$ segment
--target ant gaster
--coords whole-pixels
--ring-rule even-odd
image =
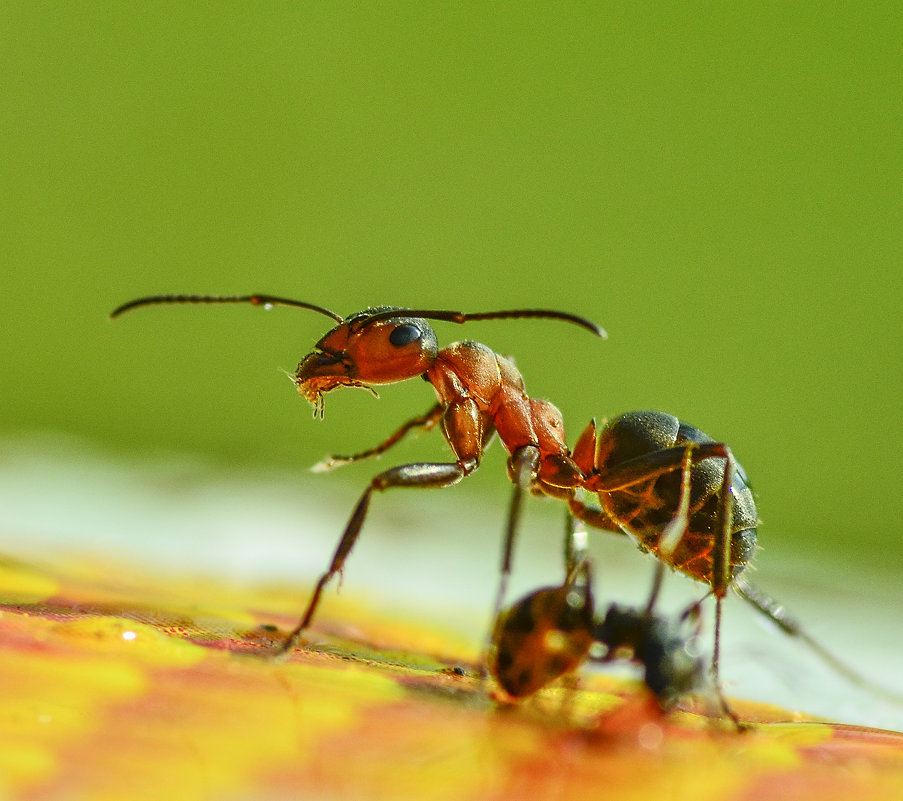
[[[458,342],[440,349],[429,319],[457,323],[491,319],[548,318],[575,324],[602,338],[604,330],[578,315],[538,308],[470,314],[445,310],[416,310],[393,307],[369,308],[345,318],[327,309],[306,302],[259,294],[238,296],[200,295],[154,295],[127,302],[113,311],[111,317],[148,305],[246,303],[268,307],[279,305],[301,307],[331,318],[336,324],[300,363],[293,378],[299,393],[313,405],[315,415],[323,415],[323,394],[340,387],[367,387],[421,377],[433,386],[438,401],[425,414],[411,419],[376,447],[350,456],[332,456],[316,466],[322,471],[384,453],[412,430],[440,427],[455,457],[451,462],[403,464],[378,473],[361,495],[326,571],[320,576],[302,618],[280,647],[283,654],[294,648],[313,619],[326,585],[342,568],[359,535],[373,492],[398,487],[442,488],[454,485],[477,469],[487,444],[496,433],[508,452],[508,474],[514,485],[508,516],[495,614],[502,608],[523,495],[526,490],[564,500],[572,516],[596,528],[632,536],[658,559],[656,579],[647,610],[652,610],[665,564],[709,586],[716,601],[712,671],[717,689],[722,600],[730,587],[787,632],[804,640],[845,676],[861,684],[866,683],[811,640],[776,602],[749,586],[740,574],[755,552],[757,511],[746,477],[726,444],[714,441],[697,429],[666,413],[647,411],[624,413],[600,429],[591,420],[571,450],[566,443],[561,413],[551,402],[531,398],[513,362],[474,340]],[[595,494],[599,505],[585,504],[579,491]],[[725,712],[737,720],[721,697]]]

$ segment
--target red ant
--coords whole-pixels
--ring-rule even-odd
[[[157,295],[133,300],[112,311],[111,318],[143,305],[248,303],[268,307],[283,305],[309,309],[331,318],[337,325],[316,343],[315,349],[301,361],[293,378],[299,393],[313,405],[315,415],[323,416],[323,394],[339,387],[371,387],[421,377],[433,385],[438,401],[425,414],[411,419],[376,447],[350,456],[333,456],[318,465],[323,470],[382,454],[413,430],[440,427],[455,457],[451,462],[403,464],[378,473],[363,492],[346,526],[327,570],[320,576],[302,618],[281,646],[280,653],[291,651],[313,619],[326,585],[342,568],[359,535],[373,492],[398,487],[442,488],[454,485],[477,469],[486,446],[496,433],[508,452],[508,474],[514,485],[506,530],[496,614],[502,607],[524,490],[565,500],[572,516],[596,528],[634,536],[643,550],[651,551],[659,560],[652,595],[646,609],[651,614],[665,564],[709,586],[716,603],[712,672],[717,688],[722,603],[729,586],[787,632],[804,640],[837,669],[858,683],[865,683],[809,638],[778,604],[750,587],[740,575],[756,551],[757,510],[747,480],[728,447],[669,414],[651,411],[630,412],[617,417],[599,430],[591,420],[571,450],[566,443],[562,415],[552,403],[528,396],[522,376],[511,361],[482,344],[465,340],[440,349],[429,320],[453,322],[518,318],[547,318],[573,323],[603,338],[605,331],[583,317],[558,311],[527,309],[470,314],[445,310],[414,310],[395,307],[369,308],[345,318],[316,304],[270,296]],[[591,507],[578,497],[578,489],[595,494],[600,505]],[[724,711],[735,719],[722,697]]]
[[[695,605],[674,621],[646,610],[611,603],[604,617],[595,618],[590,565],[584,560],[571,570],[563,585],[540,589],[527,595],[499,614],[494,627],[488,669],[508,698],[518,700],[533,694],[560,677],[573,671],[586,659],[607,663],[626,656],[643,667],[645,683],[664,712],[670,710],[681,698],[704,685],[702,660],[693,653],[692,637],[684,634],[681,626],[695,610]],[[600,645],[604,653],[593,653]]]

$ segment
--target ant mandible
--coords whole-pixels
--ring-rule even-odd
[[[477,469],[486,446],[496,433],[508,452],[508,472],[514,486],[507,522],[496,613],[502,608],[524,491],[565,500],[572,516],[596,528],[634,536],[641,547],[658,557],[656,579],[647,608],[651,613],[665,564],[709,586],[716,601],[712,671],[717,688],[722,600],[730,587],[789,634],[800,637],[838,670],[858,683],[866,683],[813,642],[776,602],[749,586],[740,574],[755,552],[757,512],[749,484],[727,445],[665,413],[648,411],[624,413],[599,430],[591,420],[571,451],[566,443],[562,415],[552,403],[530,397],[514,364],[485,345],[471,341],[458,342],[441,349],[428,319],[458,323],[491,319],[546,318],[572,323],[604,338],[604,330],[582,317],[560,311],[525,309],[469,314],[446,310],[415,310],[396,307],[372,307],[345,318],[315,304],[261,294],[235,296],[203,295],[157,295],[131,300],[112,311],[112,318],[139,307],[162,304],[238,304],[295,306],[320,313],[337,323],[299,364],[293,379],[299,393],[313,405],[315,416],[323,416],[323,394],[340,387],[366,388],[421,377],[433,385],[438,401],[425,414],[411,419],[376,447],[350,456],[332,456],[316,466],[323,471],[384,453],[412,430],[440,427],[455,457],[451,462],[403,464],[378,473],[364,490],[346,526],[327,570],[320,576],[302,618],[280,647],[281,654],[293,649],[313,619],[326,585],[343,567],[363,525],[373,492],[398,487],[444,488],[457,483]],[[589,506],[577,496],[580,489],[597,495],[599,506]]]
[[[644,682],[663,711],[669,711],[682,697],[704,685],[703,662],[694,652],[693,641],[695,634],[685,635],[683,625],[695,610],[695,605],[673,621],[650,610],[611,604],[603,617],[595,617],[590,563],[584,560],[575,565],[561,586],[544,588],[528,594],[500,613],[494,627],[488,668],[507,699],[518,700],[528,697],[562,676],[574,671],[586,660],[609,662],[625,656],[642,666]],[[604,653],[594,653],[600,645]]]

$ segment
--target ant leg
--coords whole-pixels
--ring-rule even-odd
[[[415,429],[421,428],[428,432],[434,428],[441,418],[445,407],[437,403],[427,413],[409,420],[377,446],[355,454],[347,455],[329,455],[316,464],[311,468],[312,472],[327,472],[341,466],[368,459],[382,454],[399,442],[407,433]]]
[[[565,531],[563,548],[565,575],[570,576],[581,563],[586,560],[587,533],[582,521],[573,515],[568,507],[565,511]]]
[[[678,508],[671,520],[664,528],[658,540],[658,546],[660,553],[667,557],[672,555],[680,543],[689,527],[689,509],[693,447],[687,445],[681,464],[681,490]]]
[[[527,445],[519,448],[509,457],[509,474],[514,484],[514,488],[510,503],[503,550],[499,586],[493,612],[493,621],[497,618],[502,609],[512,566],[514,542],[519,524],[524,493],[535,477],[539,466],[540,456],[538,448],[534,445]]]
[[[593,590],[593,576],[592,565],[588,557],[582,556],[569,572],[566,577],[565,582],[563,586],[570,589],[576,588],[582,593],[582,608],[589,610],[591,618],[594,605]]]
[[[567,499],[569,512],[573,517],[595,528],[624,536],[628,535],[618,523],[601,508],[585,504],[573,497]]]
[[[709,458],[728,458],[730,453],[728,447],[722,443],[710,442],[708,443],[690,443],[656,451],[636,457],[598,474],[594,475],[585,482],[584,489],[593,492],[611,492],[631,486],[682,468],[688,451],[690,452],[690,461],[694,464]]]
[[[335,551],[328,569],[320,577],[303,616],[279,649],[278,654],[285,654],[293,649],[312,620],[324,589],[331,579],[342,570],[346,559],[357,540],[369,506],[371,496],[374,490],[381,491],[396,487],[444,488],[455,484],[477,468],[476,460],[462,463],[417,463],[398,466],[377,475],[363,493],[350,519]]]
[[[720,676],[720,655],[723,601],[730,583],[730,553],[732,522],[732,498],[731,491],[734,473],[734,460],[729,447],[723,446],[725,453],[725,468],[721,486],[719,492],[720,530],[714,539],[712,553],[712,573],[711,580],[712,592],[715,598],[714,642],[711,669],[712,680],[723,713],[730,718],[738,732],[747,728],[730,706],[723,692]]]
[[[664,528],[659,538],[659,548],[662,554],[669,556],[674,552],[689,527],[689,513],[690,483],[693,447],[686,447],[681,464],[681,490],[678,508],[672,519]],[[652,614],[660,592],[664,577],[664,561],[657,560],[652,586],[645,610],[647,615]]]
[[[714,457],[725,459],[725,467],[719,492],[719,507],[720,527],[713,541],[712,556],[712,573],[709,578],[716,606],[713,656],[711,666],[712,677],[723,713],[732,720],[738,730],[744,727],[725,699],[720,684],[720,658],[722,602],[730,583],[730,555],[732,520],[731,492],[734,470],[734,460],[729,447],[722,443],[710,442],[706,443],[690,443],[646,454],[623,463],[602,475],[595,476],[587,485],[587,489],[606,492],[624,488],[659,476],[678,469],[682,470],[681,498],[678,510],[671,522],[664,529],[662,536],[664,546],[673,552],[687,528],[690,474],[692,464]]]
[[[701,598],[690,604],[685,610],[680,613],[679,618],[682,623],[688,620],[694,621],[697,628],[698,635],[701,624],[701,612],[703,603],[713,594],[710,590]]]
[[[731,707],[724,694],[720,679],[719,661],[720,657],[720,638],[722,619],[722,607],[723,597],[715,596],[714,650],[711,666],[711,674],[714,687],[722,713],[731,719],[738,732],[743,731],[747,728],[742,722],[737,714]]]
[[[724,450],[725,464],[724,472],[719,493],[719,503],[721,528],[714,540],[712,552],[712,576],[711,585],[717,599],[725,598],[731,579],[730,573],[731,539],[733,524],[732,490],[735,466],[733,455],[728,446],[722,445]]]
[[[650,591],[650,595],[645,608],[645,614],[651,616],[659,596],[665,573],[665,566],[663,561],[656,560],[655,570],[654,574],[652,587]]]
[[[787,635],[799,639],[840,676],[844,677],[847,681],[872,693],[886,698],[896,704],[903,704],[903,696],[867,679],[830,652],[803,629],[802,624],[788,613],[780,603],[749,583],[743,575],[733,580],[732,586],[739,596],[776,625]]]

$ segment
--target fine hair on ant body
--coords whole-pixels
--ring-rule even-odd
[[[368,308],[345,318],[319,305],[268,295],[157,295],[131,300],[112,311],[111,318],[143,306],[166,304],[243,304],[299,307],[327,316],[336,324],[299,364],[293,378],[297,391],[313,405],[315,416],[323,416],[323,395],[341,386],[366,388],[420,377],[432,385],[438,400],[427,412],[408,421],[377,446],[350,456],[331,456],[314,469],[327,470],[385,453],[412,430],[440,427],[452,451],[453,461],[403,464],[376,474],[358,500],[327,568],[318,581],[301,619],[279,648],[283,654],[294,649],[313,620],[326,586],[344,565],[359,536],[374,492],[399,487],[442,488],[455,485],[477,469],[488,442],[497,435],[508,453],[508,474],[514,485],[507,521],[495,615],[502,609],[524,492],[529,491],[565,501],[571,516],[593,527],[634,538],[641,548],[657,556],[656,578],[646,612],[651,615],[666,565],[708,586],[715,599],[714,644],[711,669],[724,712],[737,722],[718,688],[722,601],[730,587],[783,630],[807,643],[837,670],[858,684],[871,686],[812,640],[777,602],[750,586],[742,575],[756,548],[757,509],[746,476],[727,446],[669,414],[653,411],[628,412],[599,427],[591,420],[570,450],[566,442],[561,412],[549,401],[531,398],[514,363],[478,341],[457,342],[441,349],[428,319],[456,323],[495,319],[544,318],[571,323],[603,338],[606,333],[591,321],[570,313],[541,309],[524,309],[467,314],[456,311],[391,307]],[[595,495],[598,504],[585,503],[583,494]]]

